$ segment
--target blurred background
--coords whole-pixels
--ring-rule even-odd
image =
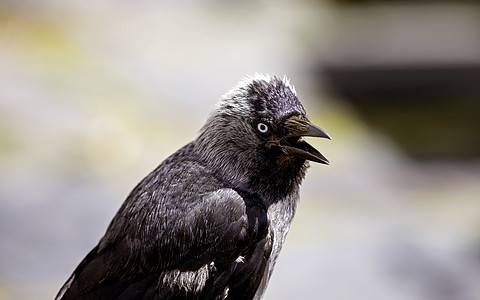
[[[302,201],[264,299],[480,299],[480,5],[473,1],[254,1],[145,1],[3,0],[0,4],[0,299],[52,299],[76,266],[101,237],[111,219],[131,189],[172,152],[194,139],[217,100],[244,76],[255,72],[289,76],[312,121],[333,136],[333,141],[317,140],[310,141],[333,163],[329,166],[313,164],[301,189]]]

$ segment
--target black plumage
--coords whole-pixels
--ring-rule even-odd
[[[330,137],[322,130],[309,122],[293,88],[286,78],[257,75],[246,79],[224,96],[207,121],[197,139],[182,148],[164,161],[135,187],[112,220],[103,238],[78,266],[57,295],[58,299],[258,299],[263,295],[296,208],[299,187],[308,166],[307,160],[328,164],[328,160],[304,140],[302,136]]]

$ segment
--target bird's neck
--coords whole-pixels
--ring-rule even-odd
[[[250,180],[249,186],[254,190],[266,201],[268,206],[279,201],[282,201],[293,198],[295,201],[298,197],[298,192],[300,185],[304,178],[308,163],[303,160],[292,160],[286,164],[276,161],[272,161],[270,166],[262,166],[258,168],[256,173]]]
[[[274,203],[287,199],[297,199],[298,191],[300,185],[305,175],[305,172],[308,167],[308,163],[304,160],[295,159],[287,160],[259,158],[254,152],[244,151],[233,151],[227,146],[217,145],[215,148],[214,143],[204,143],[200,140],[195,140],[193,150],[198,158],[216,177],[225,182],[230,186],[240,189],[259,196],[267,207]]]

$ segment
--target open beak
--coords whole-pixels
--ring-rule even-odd
[[[307,136],[331,139],[329,134],[319,127],[311,123],[303,116],[293,116],[285,121],[284,125],[288,135],[280,141],[280,148],[284,154],[297,157],[316,162],[329,165],[330,163],[319,151],[305,141],[304,137]]]

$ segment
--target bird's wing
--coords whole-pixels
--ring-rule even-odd
[[[163,200],[150,205],[139,205],[146,202],[137,198],[134,205],[124,205],[112,222],[105,236],[80,264],[59,293],[57,299],[103,298],[123,298],[128,299],[138,297],[142,299],[159,297],[163,299],[174,298],[192,298],[213,299],[228,292],[229,298],[251,299],[260,283],[271,249],[272,235],[269,230],[267,214],[264,207],[258,205],[258,199],[252,199],[254,196],[227,188],[222,188],[204,194],[194,201],[182,199],[182,201]],[[190,194],[186,185],[183,195]],[[140,197],[152,197],[142,192]]]

